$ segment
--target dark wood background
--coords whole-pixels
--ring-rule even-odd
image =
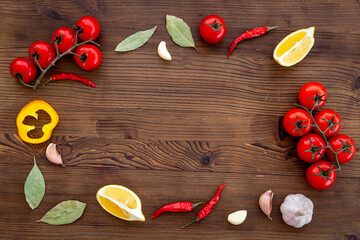
[[[360,145],[359,97],[360,93],[360,2],[355,0],[301,1],[282,0],[270,1],[129,1],[0,1],[0,8],[0,173],[0,239],[257,239],[359,239],[360,223],[360,171],[359,154],[349,163],[344,166],[333,187],[325,191],[314,190],[306,183],[305,175],[306,165],[294,156],[296,141],[285,133],[282,127],[282,117],[297,101],[297,93],[302,85],[311,81],[318,81],[326,87],[329,93],[327,107],[338,111],[343,121],[341,133],[349,135]],[[82,71],[73,61],[71,56],[63,58],[49,74],[57,72],[71,72],[88,77],[98,85],[97,90],[76,82],[66,81],[51,84],[33,91],[17,83],[9,73],[9,65],[14,58],[27,55],[28,47],[37,40],[49,40],[53,31],[62,26],[71,27],[83,15],[92,15],[99,20],[101,27],[100,43],[103,56],[103,65],[91,72]],[[18,138],[15,122],[17,114],[24,105],[35,99],[42,99],[51,104],[59,114],[60,120],[50,141],[57,144],[66,165],[64,169],[49,163],[43,155],[48,142],[37,146],[25,144]],[[98,204],[95,197],[98,188],[108,184],[120,184],[132,189],[141,198],[146,222],[126,222],[109,215]],[[315,45],[307,57],[300,63],[290,68],[281,67],[272,58],[272,53],[278,42],[290,32],[315,25]],[[220,201],[208,218],[185,229],[179,227],[195,217],[198,210],[190,213],[166,214],[154,220],[150,219],[151,214],[164,204],[184,200],[195,202],[209,200],[223,182],[227,183]],[[299,230],[287,225],[281,219],[280,206],[285,196],[293,193],[301,193],[313,200],[315,207],[312,222]],[[88,204],[81,219],[68,226],[51,226],[35,222],[59,201],[77,199]],[[25,180],[32,167],[34,154],[46,180],[46,193],[39,207],[32,211],[25,201],[23,190]],[[199,53],[191,48],[182,48],[174,44],[166,31],[165,14],[171,14],[184,19],[191,28]],[[202,41],[198,29],[200,21],[209,14],[218,14],[225,20],[228,31],[226,38],[219,45],[209,45]],[[158,29],[148,43],[139,49],[128,53],[114,53],[115,46],[126,37],[138,31],[151,28],[156,25]],[[264,36],[241,43],[228,60],[226,54],[229,45],[241,33],[254,27],[279,25],[278,29]],[[258,197],[267,189],[274,190],[273,221],[268,220],[258,207]],[[228,214],[241,209],[248,210],[248,219],[240,226],[230,225],[226,220]],[[162,40],[166,41],[174,61],[166,62],[159,58],[156,52],[157,45]]]

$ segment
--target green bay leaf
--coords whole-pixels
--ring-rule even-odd
[[[168,15],[166,17],[166,28],[173,41],[178,45],[182,47],[192,47],[199,51],[196,47],[194,42],[190,28],[181,18],[177,18],[176,16]]]
[[[81,217],[85,209],[86,205],[87,204],[76,200],[68,200],[62,202],[58,204],[47,212],[38,222],[43,222],[52,225],[63,225],[72,223]]]
[[[45,180],[41,172],[36,163],[36,160],[34,156],[34,165],[27,178],[24,187],[25,198],[31,209],[34,209],[38,207],[45,193]]]
[[[151,37],[154,33],[157,28],[157,26],[154,27],[154,28],[143,31],[136,32],[136,33],[131,35],[122,41],[118,44],[115,50],[117,52],[125,52],[137,49],[138,48],[145,44]]]

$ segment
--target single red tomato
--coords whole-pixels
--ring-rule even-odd
[[[309,113],[302,109],[292,109],[285,114],[283,121],[283,125],[286,132],[293,136],[299,137],[304,135],[310,132],[312,128],[313,122]]]
[[[18,57],[11,62],[10,67],[10,72],[13,77],[17,80],[22,81],[25,83],[28,83],[34,80],[36,76],[37,72],[36,66],[27,58],[22,57]]]
[[[329,109],[325,109],[317,113],[314,117],[314,119],[316,123],[319,127],[322,132],[326,131],[325,133],[325,137],[328,138],[333,136],[338,133],[341,127],[341,119],[337,112],[334,111]],[[316,128],[314,128],[315,132],[320,135],[321,135],[320,131]]]
[[[101,63],[102,59],[102,55],[99,49],[95,46],[91,44],[83,44],[77,48],[75,52],[74,59],[77,64],[78,65],[85,70],[92,70],[97,68]]]
[[[100,26],[98,22],[94,17],[90,16],[85,16],[81,18],[76,22],[75,30],[79,30],[78,38],[83,41],[86,41],[92,39],[92,41],[95,41],[99,35],[100,31]]]
[[[300,159],[306,162],[315,162],[320,160],[324,155],[326,151],[325,146],[327,145],[326,144],[322,137],[316,134],[312,133],[310,133],[300,138],[300,139],[297,144],[297,155],[298,155]]]
[[[226,34],[226,29],[224,21],[222,18],[216,15],[209,15],[202,20],[199,28],[202,39],[208,43],[213,44],[221,42],[224,38]]]
[[[327,189],[333,185],[336,179],[336,175],[337,175],[334,165],[329,162],[325,160],[321,160],[309,166],[306,172],[306,177],[308,182],[310,186],[316,189],[321,190]]]
[[[321,84],[317,82],[311,82],[302,86],[299,93],[299,98],[300,104],[310,110],[315,109],[313,110],[317,110],[320,108],[325,104],[327,97],[327,92],[324,86]]]
[[[50,64],[55,59],[56,55],[55,51],[49,43],[44,41],[37,41],[32,44],[29,49],[29,57],[31,61],[35,58],[39,64],[43,69],[47,68]],[[34,59],[34,64],[37,66],[36,62]]]
[[[56,46],[54,45],[57,45],[58,51],[61,54],[65,52],[75,45],[75,33],[71,28],[65,27],[60,27],[54,32],[51,39],[53,43],[54,49],[56,49]]]
[[[330,146],[336,153],[339,152],[337,155],[338,161],[340,164],[349,162],[355,155],[356,153],[356,147],[353,140],[349,136],[341,134],[337,134],[336,136],[331,137],[328,141],[328,142]],[[336,162],[335,156],[334,155],[332,151],[328,148],[326,152],[327,156],[333,161]]]

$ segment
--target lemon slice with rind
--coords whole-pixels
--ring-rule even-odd
[[[141,210],[141,202],[138,196],[134,192],[127,188],[123,186],[119,185],[107,185],[98,190],[96,196],[97,200],[103,209],[114,216],[127,221],[145,221],[145,218]]]
[[[288,67],[292,66],[301,61],[309,52],[313,46],[315,41],[314,36],[315,27],[311,27],[306,29],[301,29],[290,34],[283,39],[276,47],[274,51],[273,56],[276,62],[283,66]]]

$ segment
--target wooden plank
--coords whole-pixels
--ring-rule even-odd
[[[121,169],[130,169],[174,171],[199,172],[238,173],[261,175],[304,176],[308,164],[298,159],[291,139],[288,146],[275,145],[269,142],[251,142],[227,144],[216,142],[186,141],[167,141],[109,138],[64,137],[52,138],[52,142],[56,143],[66,165],[73,167],[81,166],[90,167],[117,167]],[[0,135],[0,158],[11,163],[21,165],[23,156],[31,159],[35,155],[40,162],[47,163],[45,152],[47,143],[34,146],[25,144],[16,136]],[[356,158],[344,165],[338,178],[360,179],[360,165]]]
[[[23,89],[19,86],[15,86],[6,94],[0,96],[1,101],[9,105],[3,105],[3,113],[0,117],[0,128],[3,133],[12,133],[17,130],[14,122],[8,119],[15,119],[19,111],[29,100],[41,98],[53,105],[60,115],[61,121],[55,134],[90,136],[107,136],[112,135],[123,136],[126,130],[136,129],[138,137],[148,139],[206,140],[216,140],[220,137],[231,141],[242,137],[251,138],[252,133],[265,139],[267,132],[261,130],[268,127],[273,135],[279,121],[286,112],[293,107],[293,103],[297,102],[296,95],[300,88],[300,84],[289,88],[294,89],[287,93],[286,83],[281,92],[274,82],[267,90],[260,89],[251,92],[249,88],[239,89],[221,86],[206,90],[199,94],[198,89],[207,89],[204,85],[193,86],[190,91],[190,81],[181,83],[177,86],[168,86],[162,78],[154,87],[146,86],[145,82],[131,90],[123,90],[107,89],[101,90],[99,95],[96,90],[71,82],[54,83],[48,87],[35,92],[29,89]],[[358,119],[358,113],[360,109],[358,102],[359,92],[355,89],[349,91],[350,80],[346,87],[336,83],[341,81],[340,77],[332,83],[324,83],[329,93],[329,101],[326,106],[338,111],[343,120],[343,130],[345,134],[360,127]],[[0,87],[6,88],[7,82],[2,82]],[[63,97],[63,92],[69,92],[68,96]],[[116,85],[114,81],[109,87]],[[214,85],[219,84],[213,79]],[[303,80],[301,84],[309,81]],[[135,78],[141,78],[140,74]]]
[[[237,173],[229,173],[199,172],[195,174],[181,171],[125,170],[113,167],[68,166],[64,168],[40,162],[39,166],[44,174],[47,186],[45,196],[39,208],[33,211],[26,205],[22,192],[24,179],[31,168],[32,159],[22,158],[24,167],[18,169],[14,175],[13,163],[2,164],[0,179],[2,183],[8,186],[1,191],[0,199],[2,214],[5,220],[0,222],[0,233],[10,238],[47,239],[106,239],[120,237],[141,238],[146,235],[152,239],[167,239],[171,238],[180,239],[227,239],[231,238],[242,239],[269,239],[282,237],[288,239],[316,239],[317,235],[327,239],[346,239],[346,235],[357,235],[360,225],[359,221],[348,221],[343,225],[343,219],[356,219],[359,211],[359,205],[354,206],[354,202],[358,202],[359,185],[352,179],[341,179],[347,187],[336,184],[330,189],[321,193],[308,187],[302,176],[267,175],[269,176]],[[127,186],[137,193],[142,201],[144,214],[147,220],[143,223],[128,222],[117,219],[104,211],[96,202],[95,195],[98,189],[104,185],[115,183]],[[155,219],[150,219],[151,214],[161,206],[170,202],[182,200],[188,200],[193,202],[206,201],[212,198],[218,187],[223,182],[227,183],[220,200],[212,213],[204,220],[186,229],[179,229],[182,225],[194,218],[200,208],[190,213],[167,213]],[[289,226],[285,225],[281,218],[280,206],[286,195],[299,192],[313,200],[315,208],[312,223],[299,230]],[[60,201],[68,199],[77,199],[87,203],[87,207],[83,217],[73,224],[63,227],[53,227],[42,224],[36,222],[45,212]],[[257,203],[259,195],[268,188],[272,189],[275,193],[273,205],[272,222],[260,210]],[[247,220],[241,226],[231,226],[226,220],[228,214],[239,209],[245,209],[249,212]],[[341,226],[340,230],[333,226]],[[332,214],[336,211],[336,217]]]

